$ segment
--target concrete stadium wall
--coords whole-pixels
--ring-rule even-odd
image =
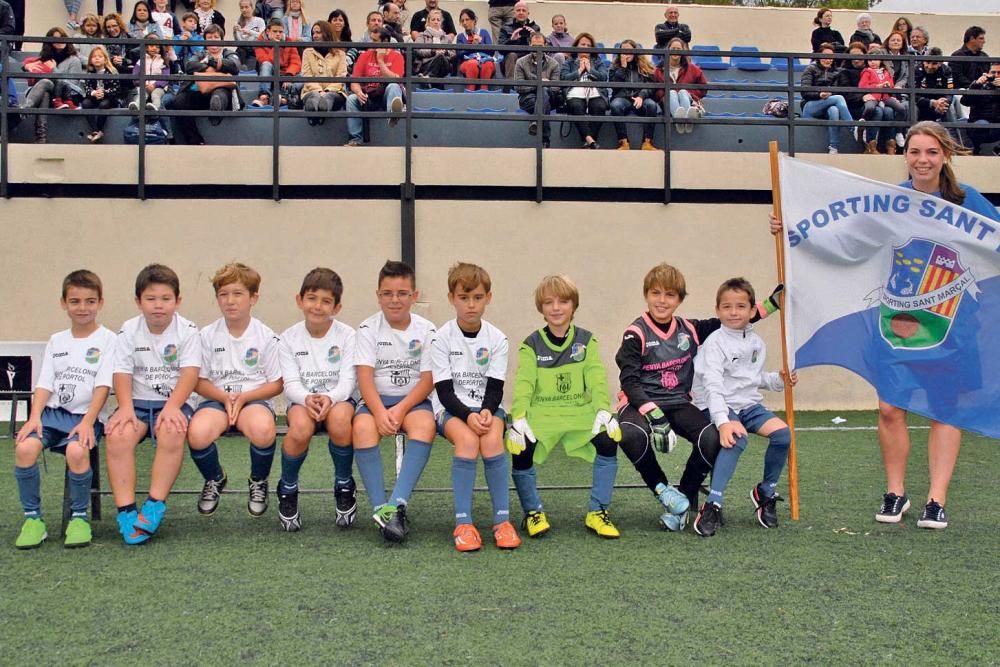
[[[681,21],[690,24],[695,44],[715,44],[727,48],[733,45],[755,45],[762,49],[809,52],[814,10],[683,5],[681,9]],[[559,13],[566,15],[569,28],[574,33],[588,31],[608,46],[626,38],[632,38],[649,47],[653,42],[653,25],[663,21],[663,5],[622,3],[541,1],[531,3],[532,17],[548,31],[552,15]],[[933,45],[939,45],[947,54],[960,47],[964,30],[975,23],[987,29],[988,37],[1000,34],[1000,15],[974,16],[947,13],[947,3],[940,3],[942,11],[934,14],[906,14],[915,25],[923,25],[930,31]],[[359,35],[364,31],[364,15],[377,4],[372,0],[308,0],[305,4],[307,17],[313,20],[326,17],[332,9],[339,7],[347,11],[355,32]],[[28,5],[27,34],[43,34],[50,27],[64,24],[65,14],[61,2],[33,0]],[[486,26],[487,3],[481,0],[469,2],[442,0],[441,6],[451,12],[456,20],[462,7],[472,7],[480,18],[481,25]],[[847,37],[855,30],[856,11],[836,10],[833,26]],[[874,30],[884,37],[898,14],[872,11]],[[239,16],[237,0],[218,0],[217,6],[230,22]],[[424,7],[421,0],[408,0],[408,10],[412,13]],[[94,0],[84,0],[82,13],[95,12],[96,4]],[[131,11],[132,0],[126,0],[126,20]]]

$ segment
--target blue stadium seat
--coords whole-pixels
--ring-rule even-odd
[[[733,56],[732,61],[734,66],[738,69],[745,71],[766,71],[771,69],[771,65],[767,63],[762,62],[758,54],[760,50],[756,47],[750,46],[732,46],[731,51],[749,54],[744,56]]]
[[[612,62],[608,54],[601,52],[599,56],[609,68]],[[597,42],[594,47],[601,49],[606,48],[602,42]],[[614,45],[617,49],[618,44]]]
[[[692,56],[692,61],[704,70],[725,70],[729,69],[729,65],[722,60],[721,56],[709,54],[710,55],[698,55]],[[722,50],[718,46],[710,45],[693,45],[690,50],[697,51],[714,51],[718,52]]]
[[[770,59],[771,66],[778,71],[786,72],[788,67],[788,61],[784,58],[775,57]],[[806,68],[807,64],[800,59],[793,59],[793,71],[800,72]]]

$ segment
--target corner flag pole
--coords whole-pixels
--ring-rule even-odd
[[[799,505],[796,432],[795,428],[793,390],[790,384],[786,384],[784,393],[786,418],[791,434],[791,441],[788,456],[788,470],[791,520],[799,521]],[[769,141],[769,147],[773,204],[774,216],[782,222],[781,198],[778,161],[778,141]],[[780,325],[782,356],[782,366],[786,379],[789,373],[788,353],[786,339],[786,313],[784,305],[786,291],[781,294]],[[784,244],[781,234],[774,235],[776,255],[778,280],[787,287],[784,269]]]

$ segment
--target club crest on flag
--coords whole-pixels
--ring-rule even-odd
[[[937,346],[947,338],[965,291],[972,289],[971,298],[977,294],[974,275],[961,264],[959,252],[941,243],[920,238],[912,238],[902,245],[893,247],[889,277],[882,293],[880,307],[880,332],[885,341],[895,349],[925,349]]]

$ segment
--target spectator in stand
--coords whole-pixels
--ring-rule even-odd
[[[511,46],[518,45],[526,46],[530,44],[531,35],[536,32],[541,32],[540,26],[530,19],[530,11],[527,3],[523,0],[519,0],[514,6],[514,18],[500,29],[499,44]],[[523,52],[508,51],[502,54],[504,77],[509,79],[513,77],[515,67],[518,59],[523,56]]]
[[[180,64],[180,69],[183,70],[184,64],[190,59],[201,55],[204,49],[202,45],[204,38],[200,33],[197,15],[192,12],[189,12],[182,15],[181,20],[182,33],[177,38],[189,43],[185,45],[177,48],[177,57]]]
[[[653,98],[649,85],[652,81],[655,71],[647,56],[624,52],[614,56],[608,80],[618,83],[629,83],[631,87],[613,88],[610,106],[611,115],[618,117],[634,115],[650,118],[658,116],[660,112],[659,106]],[[619,150],[627,150],[631,148],[628,139],[626,122],[615,122]],[[640,150],[655,150],[652,140],[654,132],[654,124],[642,124],[643,132],[643,140]],[[629,38],[620,43],[620,49],[637,49],[637,43]]]
[[[654,32],[655,43],[657,49],[665,49],[674,38],[678,38],[689,45],[692,39],[692,34],[688,25],[679,22],[679,8],[675,5],[668,5],[665,10],[664,15],[666,22],[655,25]]]
[[[80,25],[78,21],[78,15],[82,0],[63,0],[67,15],[66,27],[70,30],[74,31],[79,29]]]
[[[159,78],[170,74],[170,69],[163,56],[160,45],[151,43],[146,46],[146,57],[135,64],[131,73],[138,76],[145,68],[147,79],[145,83],[146,97],[145,106],[147,110],[155,111],[160,109],[169,84],[165,79]],[[133,111],[138,111],[140,102],[138,80],[132,93],[128,108]],[[156,39],[151,36],[146,39]]]
[[[952,72],[948,64],[942,61],[925,61],[918,66],[914,74],[914,87],[920,89],[954,89],[954,84]],[[916,99],[918,114],[918,121],[930,120],[935,121],[943,121],[949,119],[953,95],[935,93],[933,94],[919,94]],[[932,47],[926,55],[931,56],[942,56],[942,50],[937,47]]]
[[[8,111],[14,111],[19,107],[16,80],[12,78],[8,78],[6,91]],[[8,128],[11,133],[16,129],[20,122],[21,116],[15,112],[8,115]],[[0,63],[0,72],[3,72],[3,63]]]
[[[400,32],[402,32],[402,25],[408,25],[409,13],[406,8],[406,0],[378,0],[378,6],[385,18],[385,6],[391,2],[399,8],[399,18],[393,20],[400,25]]]
[[[331,28],[333,37],[333,41],[349,43],[353,41],[349,20],[347,13],[340,9],[335,9],[330,14],[328,18]],[[352,47],[345,50],[345,57],[348,74],[352,71],[356,59],[359,53],[357,48]]]
[[[283,24],[286,41],[294,42],[309,41],[310,37],[310,25],[304,13],[304,0],[286,0]]]
[[[866,70],[862,73],[859,83],[860,88],[875,88],[894,89],[894,82],[891,69],[886,62],[880,59],[879,55],[884,55],[884,51],[879,49],[869,53],[869,57]],[[872,106],[882,106],[883,120],[906,119],[907,105],[889,93],[869,93],[864,94],[863,98],[866,106],[866,115]],[[884,143],[886,155],[896,155],[896,148],[903,145],[898,136],[893,137],[894,131],[892,127],[880,127],[879,132],[879,146]]]
[[[0,0],[1,3],[8,6],[11,11],[7,14],[1,6],[0,9],[0,35],[17,35],[19,36],[24,34],[24,17],[25,11],[24,4],[25,0]],[[21,42],[10,42],[10,49],[17,51],[21,50]]]
[[[199,29],[203,36],[206,29],[212,25],[217,25],[225,32],[226,20],[223,14],[215,9],[216,4],[216,0],[197,0],[194,11],[198,18]]]
[[[885,40],[884,47],[887,55],[909,55],[910,53],[906,37],[902,33],[894,31],[888,35]],[[909,86],[911,81],[909,61],[903,60],[893,60],[886,63],[891,67],[896,88],[903,88]]]
[[[255,15],[265,21],[265,25],[271,18],[283,18],[284,14],[284,6],[285,0],[257,0],[255,8]]]
[[[848,46],[848,53],[855,57],[848,61],[840,61],[845,65],[839,70],[837,87],[857,89],[859,85],[861,76],[866,67],[866,61],[865,57],[867,50],[863,43],[855,42]],[[864,94],[859,91],[842,93],[849,111],[853,119],[859,119],[875,121],[882,121],[882,107],[877,107],[873,110],[871,118],[863,118],[865,109]],[[861,125],[854,127],[855,139],[866,148],[870,139],[872,147],[876,145],[877,135],[877,128]]]
[[[152,20],[151,10],[149,4],[143,0],[139,0],[134,6],[133,11],[128,27],[128,37],[135,39],[142,39],[151,34],[160,39],[164,38],[157,23]]]
[[[351,84],[351,93],[347,100],[346,109],[351,112],[370,111],[384,111],[398,114],[404,110],[403,89],[398,81],[404,74],[405,62],[403,56],[395,49],[383,48],[368,48],[358,56],[352,76],[362,78],[380,78],[386,80]],[[346,146],[362,146],[363,119],[359,116],[352,116],[347,119],[349,138]],[[373,44],[389,44],[390,32],[384,28],[368,35]],[[399,119],[394,117],[388,120],[389,127],[395,127]]]
[[[92,14],[87,14],[80,22],[80,37],[95,39],[101,39],[103,36],[99,17]],[[76,44],[77,50],[82,62],[88,62],[90,52],[95,45],[91,44]]]
[[[4,0],[0,0],[0,34],[5,36],[16,34],[16,23],[14,11],[11,5]]]
[[[560,71],[560,81],[578,81],[580,85],[569,88],[566,94],[566,110],[569,115],[596,117],[604,117],[608,112],[609,104],[605,94],[605,90],[592,84],[599,82],[607,82],[609,77],[607,66],[597,53],[580,52],[572,54],[563,64]],[[583,144],[582,148],[593,149],[599,148],[597,138],[603,123],[587,120],[574,122]],[[585,32],[578,35],[572,45],[576,48],[594,48],[596,43],[592,35]]]
[[[105,0],[97,0],[97,14],[101,16],[106,16],[104,13]],[[116,13],[122,14],[124,10],[124,4],[123,0],[115,0]]]
[[[185,73],[192,75],[206,75],[212,78],[201,78],[189,84],[185,83],[180,91],[166,107],[177,110],[205,110],[216,111],[237,110],[241,104],[235,79],[240,70],[240,63],[234,51],[226,51],[216,43],[224,38],[224,30],[221,26],[211,25],[203,31],[206,46],[203,52],[184,63]],[[195,117],[189,116],[175,118],[177,137],[185,144],[200,145],[206,142],[198,130]],[[208,120],[211,125],[219,125],[223,118],[213,117]]]
[[[256,59],[253,45],[267,29],[264,19],[254,15],[254,5],[253,0],[240,0],[239,5],[240,17],[233,25],[233,39],[249,43],[245,46],[237,47],[237,53],[244,67],[256,69]]]
[[[297,49],[291,46],[280,48],[278,69],[281,76],[294,76],[299,74],[301,70],[301,59]],[[258,65],[258,72],[261,77],[268,77],[273,75],[275,68],[275,47],[257,46],[254,50]],[[283,19],[271,18],[268,23],[267,31],[259,38],[258,42],[285,42]],[[271,81],[261,81],[259,96],[252,102],[251,106],[259,107],[268,105],[272,103]],[[291,82],[282,82],[277,106],[287,105],[287,98],[295,84]]]
[[[904,38],[904,44],[909,44],[913,28],[911,21],[905,17],[901,17],[897,18],[893,25],[891,32],[897,32],[902,34]]]
[[[802,115],[808,118],[826,119],[832,121],[853,120],[848,109],[843,95],[833,93],[827,90],[819,91],[801,91]],[[821,57],[806,67],[801,76],[800,85],[806,87],[833,88],[838,85],[839,70],[836,66],[833,58]],[[831,126],[828,129],[828,153],[833,154],[839,153],[841,127]],[[833,44],[825,43],[820,46],[818,54],[833,54],[835,50]],[[862,83],[865,77],[862,73]]]
[[[537,86],[536,81],[560,81],[560,65],[553,57],[544,53],[533,51],[517,60],[513,78],[520,84],[515,86],[520,109],[530,114],[535,114],[536,110],[544,116],[557,107],[561,89],[554,87]],[[544,46],[545,38],[541,30],[530,33],[529,46]],[[548,122],[542,121],[542,144],[546,149],[550,144],[550,128]],[[530,135],[537,135],[537,121],[530,121],[528,131]]]
[[[103,17],[103,33],[109,40],[105,47],[111,58],[112,65],[119,71],[128,71],[132,69],[134,63],[131,53],[131,47],[114,40],[126,37],[124,20],[120,14],[108,14]]]
[[[414,50],[414,65],[418,74],[423,77],[440,78],[450,76],[454,71],[455,50],[435,48],[419,48]],[[416,39],[415,43],[433,45],[455,44],[455,35],[449,35],[442,29],[443,23],[443,12],[438,9],[433,9],[428,14],[425,22],[426,28]],[[439,83],[428,87],[444,89],[444,85]]]
[[[85,78],[83,82],[84,88],[84,95],[81,105],[83,109],[92,109],[107,110],[117,108],[121,105],[121,87],[119,81],[111,79],[105,80],[100,80]],[[90,74],[107,75],[114,75],[118,73],[110,61],[110,57],[101,45],[97,45],[91,50],[85,72]],[[98,143],[104,136],[103,129],[107,120],[107,116],[101,115],[87,115],[86,119],[92,131],[86,136],[87,140],[92,143]]]
[[[871,27],[872,19],[871,15],[867,13],[862,13],[857,16],[856,24],[858,29],[851,35],[850,42],[862,42],[867,47],[873,43],[881,44],[882,40],[877,34],[873,32]]]
[[[980,78],[989,68],[988,60],[989,55],[983,50],[986,34],[984,29],[978,26],[971,26],[965,32],[963,40],[963,47],[952,53],[953,56],[978,57],[982,60],[974,61],[953,62],[951,65],[956,89],[968,89],[972,82]]]
[[[153,0],[153,4],[151,12],[152,19],[159,27],[160,33],[167,39],[171,39],[180,34],[181,29],[177,15],[171,11],[169,0]]]
[[[666,75],[670,77],[671,82],[679,86],[685,84],[708,84],[706,77],[698,65],[690,61],[687,55],[681,55],[675,52],[689,49],[688,44],[675,36],[667,45],[668,56],[662,65],[658,67],[654,73],[654,82],[664,83]],[[678,133],[691,133],[694,128],[693,124],[687,123],[685,119],[696,119],[701,117],[703,111],[702,100],[707,90],[688,90],[681,87],[670,91],[665,104],[663,90],[656,89],[656,99],[665,113],[668,109],[672,118],[679,120],[673,126]]]
[[[925,27],[921,26],[915,26],[911,31],[909,41],[910,51],[916,55],[922,56],[927,54],[929,48],[929,33]]]
[[[419,36],[426,28],[427,19],[428,15],[432,10],[439,9],[439,0],[425,0],[425,8],[415,13],[412,18],[410,24],[410,37],[412,41],[416,42]],[[446,34],[450,36],[453,42],[457,32],[453,19],[450,13],[444,10],[440,10],[443,17],[442,28]]]
[[[488,21],[490,25],[492,43],[498,43],[500,31],[506,23],[514,19],[514,7],[517,0],[489,0],[488,5],[489,9],[488,14]]]
[[[30,87],[26,93],[23,108],[48,108],[50,105],[58,109],[76,109],[83,100],[82,82],[76,79],[58,79],[44,78],[44,74],[71,74],[82,73],[83,67],[73,44],[57,42],[43,44],[38,56],[31,56],[25,59],[22,66],[24,71],[34,74],[37,78],[27,80]],[[47,143],[47,116],[35,115],[35,143]],[[69,38],[67,31],[60,27],[54,27],[45,33],[47,37]]]
[[[817,26],[813,31],[811,37],[811,47],[813,53],[817,53],[820,46],[824,43],[829,43],[835,45],[845,45],[844,38],[840,32],[832,28],[833,16],[833,12],[828,8],[820,8],[812,23]]]
[[[303,50],[301,76],[306,77],[346,77],[348,73],[346,54],[343,49],[315,45]],[[346,98],[345,85],[341,82],[305,82],[301,92],[304,110],[308,112],[322,112],[339,111],[345,108]],[[317,21],[311,28],[311,38],[314,43],[335,41],[331,24],[326,21]],[[325,118],[308,118],[309,125],[323,125]]]
[[[552,31],[546,38],[546,44],[549,46],[562,47],[571,47],[574,40],[573,36],[568,30],[566,19],[562,14],[557,14],[552,17],[551,23],[552,27]],[[569,56],[569,53],[553,53],[552,56],[562,65]]]
[[[366,31],[362,37],[362,42],[373,42],[372,35],[384,30],[389,34],[389,42],[398,42],[393,36],[391,30],[385,30],[383,16],[380,12],[376,10],[368,13],[366,19]]]
[[[980,155],[984,145],[1000,141],[1000,128],[992,128],[974,129],[976,124],[995,123],[1000,123],[1000,61],[991,63],[989,70],[970,83],[968,91],[988,91],[987,95],[964,95],[961,102],[970,108],[969,120],[972,125],[968,131],[969,136],[973,145],[973,155]],[[993,147],[992,154],[1000,157],[1000,143]]]
[[[406,36],[403,32],[402,21],[402,11],[399,5],[393,2],[386,2],[382,6],[383,27],[390,31],[394,41],[401,43],[406,42]]]
[[[466,50],[459,52],[458,57],[460,63],[459,70],[464,77],[470,79],[492,79],[496,70],[495,51],[476,51]],[[493,44],[490,32],[485,29],[478,28],[476,13],[471,9],[465,8],[460,11],[460,23],[463,29],[457,38],[457,43],[473,45],[480,44],[485,46]],[[472,92],[476,90],[476,85],[471,84],[466,86],[467,91]],[[480,89],[489,90],[489,85],[481,84]]]

